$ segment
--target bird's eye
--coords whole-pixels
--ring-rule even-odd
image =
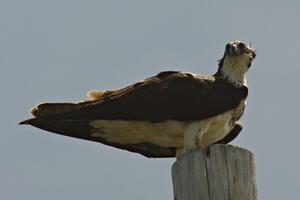
[[[243,51],[246,47],[247,46],[243,43],[239,43],[238,46],[239,49],[243,49]]]

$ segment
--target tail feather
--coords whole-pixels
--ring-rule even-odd
[[[19,122],[19,125],[29,125],[33,123],[31,122],[33,122],[35,118],[30,118],[32,119],[29,119]]]
[[[99,100],[105,96],[106,96],[113,92],[114,91],[108,90],[101,91],[99,90],[92,90],[87,93],[87,95],[89,98],[88,100],[84,100],[79,102],[80,103],[42,103],[31,109],[30,113],[35,117],[41,117],[56,114],[68,112],[76,110],[80,108],[87,103]]]
[[[38,128],[58,134],[77,138],[95,141],[97,141],[96,138],[91,137],[91,135],[89,132],[90,130],[89,121],[83,120],[74,120],[76,121],[70,120],[54,120],[50,118],[48,117],[50,116],[46,116],[42,117],[32,118],[21,122],[18,124],[25,125],[31,125]]]
[[[61,113],[68,112],[79,109],[80,108],[80,104],[72,103],[42,103],[35,107],[30,111],[32,115],[36,117],[40,117],[50,115],[57,114]]]

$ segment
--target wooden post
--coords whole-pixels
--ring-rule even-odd
[[[255,167],[253,154],[247,150],[229,145],[221,145],[212,145],[205,149],[195,149],[188,152],[181,157],[173,164],[172,169],[173,188],[174,194],[174,200],[255,200],[257,199],[255,175]]]

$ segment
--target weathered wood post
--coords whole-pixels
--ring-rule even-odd
[[[229,145],[212,145],[205,149],[198,149],[192,150],[181,157],[173,164],[172,169],[173,188],[174,194],[174,200],[256,200],[257,198],[255,175],[255,167],[253,154],[247,150]]]

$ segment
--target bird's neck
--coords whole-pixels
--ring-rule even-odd
[[[239,87],[244,86],[242,85],[246,85],[246,79],[245,74],[239,72],[238,70],[229,72],[225,70],[222,73],[222,78],[226,79],[227,80],[233,84]]]
[[[225,79],[236,86],[241,87],[244,85],[246,85],[246,80],[245,73],[247,72],[248,68],[248,64],[245,60],[240,58],[241,57],[236,57],[226,56],[220,63],[219,69],[215,76],[217,78]]]

